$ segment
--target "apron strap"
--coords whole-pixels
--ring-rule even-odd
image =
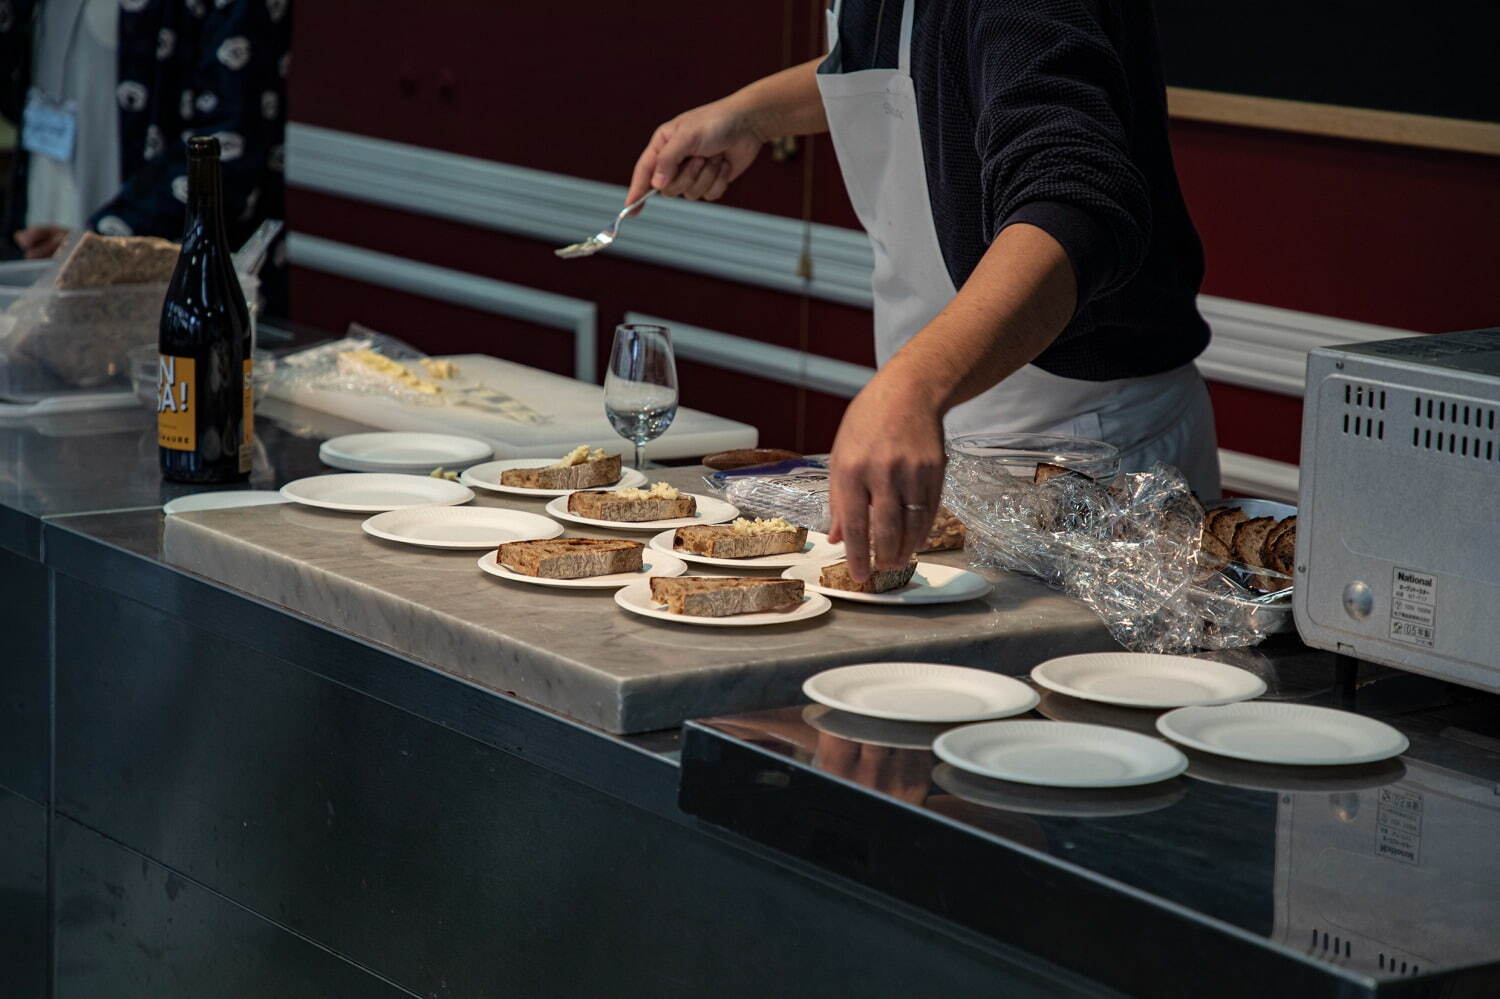
[[[898,67],[901,73],[910,76],[910,58],[915,6],[917,0],[903,0],[903,11],[899,46]]]
[[[830,56],[837,44],[840,29],[839,24],[842,4],[842,0],[832,0],[827,13],[828,49]]]

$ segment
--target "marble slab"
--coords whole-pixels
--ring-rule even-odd
[[[289,504],[191,513],[166,518],[162,549],[166,561],[489,689],[516,696],[617,734],[673,727],[688,718],[753,710],[800,702],[803,679],[830,666],[873,660],[941,661],[1019,674],[1052,655],[1117,648],[1090,609],[1027,578],[1006,575],[982,601],[922,607],[887,607],[836,601],[832,612],[803,623],[744,629],[711,629],[632,616],[614,605],[612,591],[572,591],[517,583],[486,575],[477,568],[478,552],[448,552],[384,542],[362,534],[363,514],[347,514]],[[484,492],[475,503],[542,513],[543,501]],[[652,477],[702,491],[701,469],[669,469]],[[963,565],[962,552],[923,557]],[[609,532],[568,530],[569,536]]]

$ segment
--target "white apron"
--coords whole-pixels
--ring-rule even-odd
[[[876,360],[882,365],[937,315],[957,294],[941,252],[931,210],[910,61],[915,0],[903,2],[898,68],[841,72],[838,45],[839,0],[828,13],[829,55],[816,74],[831,134],[852,206],[870,237],[874,253],[873,289]],[[1063,378],[1028,364],[997,385],[951,410],[944,422],[948,436],[978,432],[1061,433],[1107,441],[1121,449],[1123,471],[1139,471],[1160,460],[1179,467],[1201,499],[1220,496],[1218,459],[1211,406],[1206,387],[1192,364],[1163,374],[1102,382]]]

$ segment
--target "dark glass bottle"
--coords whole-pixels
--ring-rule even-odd
[[[248,309],[233,264],[225,233],[220,185],[220,145],[215,137],[190,138],[187,149],[188,176],[187,222],[179,258],[167,290],[160,324],[158,410],[158,437],[161,472],[166,480],[197,483],[244,481],[250,472],[253,437],[253,410],[251,380],[252,334]]]

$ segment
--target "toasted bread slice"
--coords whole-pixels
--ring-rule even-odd
[[[1059,465],[1048,463],[1038,463],[1034,472],[1033,479],[1033,484],[1040,484],[1058,476],[1067,475],[1074,475],[1087,478],[1080,473]]]
[[[592,519],[621,522],[643,522],[693,516],[696,511],[696,500],[691,496],[683,496],[675,499],[653,498],[630,499],[620,497],[608,491],[582,491],[568,494],[567,511]]]
[[[674,548],[714,558],[746,558],[800,552],[805,545],[808,531],[805,527],[755,534],[738,533],[731,525],[694,525],[676,529],[673,541]]]
[[[1230,548],[1233,558],[1242,565],[1253,568],[1262,568],[1261,550],[1266,534],[1276,525],[1275,517],[1258,517],[1244,521],[1236,527]]]
[[[1205,527],[1219,539],[1225,546],[1232,546],[1234,538],[1234,533],[1238,525],[1249,519],[1248,515],[1241,509],[1232,507],[1219,507],[1208,511],[1205,517]]]
[[[651,596],[654,601],[665,604],[670,613],[701,617],[720,617],[750,613],[790,611],[800,604],[804,595],[804,584],[799,580],[723,577],[652,577],[650,581]]]
[[[545,489],[584,489],[613,484],[621,479],[622,469],[621,455],[615,454],[565,467],[545,466],[510,469],[502,471],[500,479],[502,485],[526,488]]]
[[[856,583],[850,573],[847,561],[836,562],[823,567],[820,573],[819,583],[822,587],[862,593],[883,593],[900,589],[909,583],[918,565],[914,558],[901,570],[875,570],[864,583]]]
[[[1204,531],[1201,537],[1201,546],[1198,558],[1198,567],[1194,575],[1194,581],[1202,584],[1224,568],[1230,559],[1230,552],[1227,546],[1214,534]]]
[[[1296,517],[1292,516],[1283,519],[1274,525],[1264,538],[1261,549],[1262,565],[1277,572],[1287,572],[1288,570],[1279,565],[1273,554],[1277,543],[1282,536],[1289,532],[1295,533],[1296,525]]]
[[[546,539],[503,543],[498,547],[497,560],[511,570],[522,574],[544,578],[570,579],[641,571],[644,544],[628,540],[577,538]]]
[[[1296,529],[1295,525],[1278,533],[1274,540],[1270,542],[1266,561],[1267,567],[1288,576],[1294,576],[1296,553]]]

